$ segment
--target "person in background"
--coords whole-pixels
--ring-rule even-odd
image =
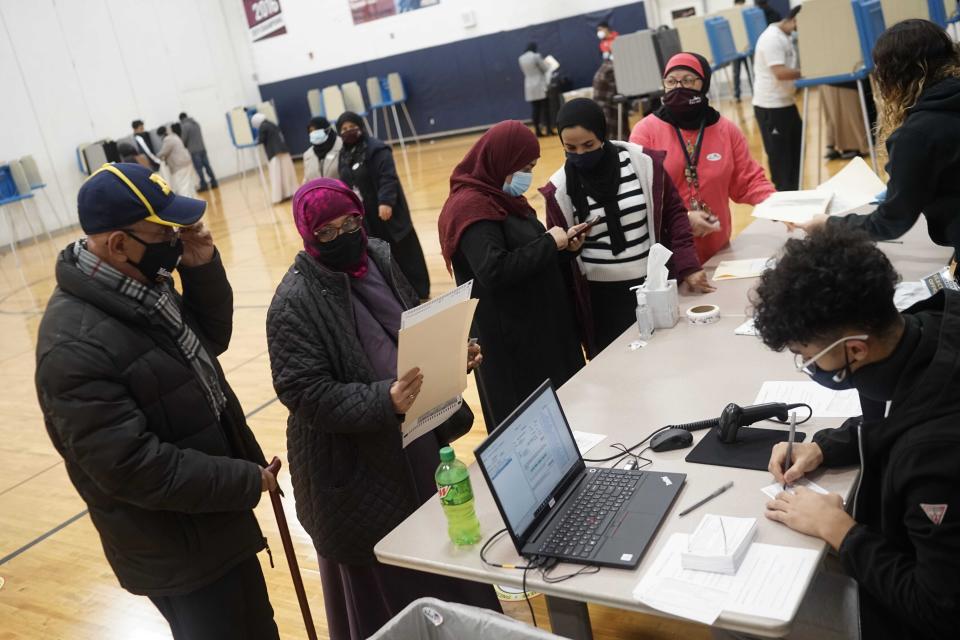
[[[858,156],[866,156],[870,151],[864,127],[856,82],[831,85],[823,85],[818,88],[824,111],[826,150],[825,159],[830,160],[841,159],[848,160]]]
[[[419,298],[391,257],[388,243],[367,237],[363,228],[364,206],[354,192],[339,180],[318,178],[301,187],[293,199],[293,216],[304,247],[279,285],[267,315],[267,337],[274,389],[290,413],[287,428],[289,464],[299,519],[317,549],[329,637],[339,640],[365,640],[417,598],[432,597],[501,611],[492,586],[383,564],[374,557],[373,546],[437,492],[434,478],[439,449],[447,443],[440,435],[443,424],[403,447],[400,427],[424,384],[430,384],[417,369],[397,372],[398,336],[403,310],[417,305]],[[468,369],[482,361],[479,346],[468,347]],[[422,543],[444,545],[445,532],[438,530],[436,539]],[[464,404],[451,421],[464,412],[472,424],[472,415]]]
[[[755,73],[753,107],[770,167],[771,179],[778,191],[793,191],[799,188],[800,152],[802,144],[802,121],[795,103],[795,81],[801,77],[797,59],[797,54],[790,37],[797,29],[797,14],[802,6],[793,7],[785,19],[768,26],[758,40],[755,53]]]
[[[767,517],[799,532],[824,540],[836,553],[847,575],[847,589],[859,592],[859,609],[836,617],[823,612],[824,603],[857,602],[814,585],[797,619],[814,618],[818,623],[803,639],[862,638],[866,640],[937,639],[954,637],[960,624],[960,495],[960,400],[956,392],[960,379],[960,293],[946,289],[900,313],[894,303],[894,289],[900,279],[889,260],[862,231],[832,225],[801,239],[788,240],[774,267],[763,274],[753,296],[755,326],[765,345],[776,351],[788,350],[795,356],[796,368],[829,389],[856,389],[865,414],[816,433],[811,442],[795,443],[788,461],[785,443],[774,446],[768,467],[777,484],[792,484],[818,469],[861,465],[858,489],[847,510],[839,494],[822,495],[798,486],[793,493],[783,492],[767,505]],[[824,633],[846,619],[846,633]]]
[[[524,99],[531,104],[533,124],[537,137],[552,135],[552,129],[549,117],[549,109],[547,101],[548,76],[548,68],[542,56],[538,51],[537,43],[531,42],[517,61],[524,76]]]
[[[339,157],[339,172],[342,180],[359,194],[363,202],[366,228],[371,236],[385,240],[390,244],[392,255],[422,301],[429,298],[430,281],[422,248],[412,221],[406,198],[396,170],[391,148],[379,140],[366,134],[362,118],[353,112],[346,112],[337,120],[337,129],[344,144]]]
[[[888,158],[886,171],[889,176],[885,197],[874,212],[868,215],[820,216],[799,227],[809,231],[824,224],[849,226],[863,229],[875,240],[897,239],[912,228],[921,213],[925,216],[931,240],[938,245],[954,247],[956,258],[960,251],[960,145],[960,53],[943,29],[929,21],[914,19],[900,22],[886,30],[878,39],[874,48],[875,77],[880,99],[879,140],[885,142]]]
[[[647,276],[647,255],[655,242],[674,252],[668,264],[670,274],[685,291],[702,292],[714,291],[700,265],[686,208],[663,164],[663,152],[644,149],[632,143],[609,140],[602,111],[593,101],[580,98],[566,103],[558,116],[558,130],[566,155],[566,162],[540,191],[546,200],[548,224],[572,230],[584,223],[591,223],[577,261],[572,262],[570,275],[588,357],[594,357],[636,321],[636,298],[630,287],[642,284]]]
[[[602,56],[604,60],[609,59],[612,55],[612,43],[619,35],[617,31],[612,30],[608,22],[604,21],[598,24],[597,31],[597,37],[600,42],[599,47]]]
[[[763,11],[767,25],[770,25],[781,21],[784,17],[777,10],[770,6],[768,0],[755,0],[754,4]]]
[[[148,160],[152,169],[156,171],[160,169],[161,160],[155,155],[151,138],[148,132],[146,132],[143,121],[138,119],[133,121],[131,125],[133,130],[133,138],[140,151]]]
[[[319,177],[339,179],[339,154],[342,148],[342,142],[333,126],[323,117],[312,117],[307,128],[311,146],[302,153],[303,170],[303,184]]]
[[[643,147],[666,151],[664,166],[686,204],[700,262],[704,263],[730,242],[733,225],[729,201],[754,205],[759,204],[775,191],[759,164],[750,156],[748,143],[738,126],[718,113],[709,103],[711,68],[706,59],[698,54],[680,53],[670,59],[665,68],[663,106],[653,114],[644,118],[634,128],[629,141]]]
[[[157,135],[162,139],[161,147],[156,156],[165,162],[170,172],[172,189],[176,194],[192,198],[196,196],[195,180],[196,175],[190,155],[179,136],[173,132],[169,132],[165,126],[157,128]]]
[[[618,95],[614,66],[612,57],[608,57],[601,64],[594,76],[592,84],[593,92],[593,100],[602,110],[606,123],[606,129],[611,140],[617,140],[629,130],[628,115],[629,111],[628,104],[624,104],[620,110],[614,98]],[[621,112],[622,114],[618,123],[618,116]]]
[[[55,288],[40,324],[37,343],[36,388],[48,435],[64,461],[71,481],[85,502],[109,564],[124,590],[149,597],[169,623],[174,640],[279,639],[258,555],[267,544],[253,511],[264,491],[276,489],[276,481],[216,358],[230,345],[233,315],[233,294],[213,239],[200,221],[207,203],[176,195],[159,175],[139,165],[118,163],[99,168],[80,188],[77,200],[78,219],[86,237],[69,245],[57,258]],[[174,289],[173,271],[179,273],[182,291]]]
[[[523,195],[532,181],[532,171],[541,153],[536,137],[517,120],[496,124],[482,136],[452,172],[450,194],[440,214],[438,224],[442,253],[458,284],[473,280],[473,296],[479,300],[474,322],[474,333],[484,346],[484,366],[475,372],[487,430],[492,431],[548,377],[559,388],[585,365],[572,300],[563,273],[582,245],[584,225],[573,226],[569,231],[556,226],[546,230]]]
[[[278,126],[261,113],[257,113],[252,116],[251,121],[252,126],[258,130],[258,142],[263,146],[268,159],[268,163],[271,186],[271,201],[275,204],[288,200],[293,196],[297,188],[296,172],[283,134]]]
[[[126,142],[118,142],[117,147],[118,153],[123,163],[134,163],[139,164],[148,169],[152,169],[151,163],[144,154],[140,153],[134,145]]]
[[[191,157],[196,172],[200,179],[199,192],[204,192],[211,188],[218,189],[218,183],[211,167],[199,123],[193,118],[188,116],[185,112],[180,112],[179,119],[182,131],[181,137]]]

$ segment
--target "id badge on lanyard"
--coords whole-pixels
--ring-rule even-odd
[[[689,205],[690,210],[698,210],[706,212],[709,216],[713,216],[712,212],[701,196],[698,172],[698,164],[706,123],[704,119],[700,126],[697,137],[693,145],[688,144],[678,127],[674,127],[679,142],[684,155],[685,163],[684,176],[691,193]]]

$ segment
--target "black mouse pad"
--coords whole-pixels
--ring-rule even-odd
[[[772,448],[777,442],[786,442],[789,437],[789,431],[744,427],[739,430],[737,441],[731,444],[723,443],[713,430],[706,434],[692,451],[685,458],[686,462],[758,470],[767,470]],[[798,430],[795,435],[795,442],[802,442],[806,435]]]

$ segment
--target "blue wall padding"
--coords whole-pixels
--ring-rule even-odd
[[[293,153],[299,153],[309,146],[306,125],[310,117],[306,96],[308,90],[353,81],[359,82],[366,100],[366,79],[371,76],[383,76],[391,72],[400,72],[409,98],[407,104],[417,130],[421,135],[439,133],[493,123],[510,118],[527,119],[531,117],[529,105],[523,100],[523,79],[517,61],[529,42],[536,41],[543,56],[553,54],[561,64],[561,73],[569,77],[575,88],[589,86],[601,61],[595,25],[606,19],[620,33],[630,33],[647,27],[643,2],[635,2],[611,9],[483,36],[272,83],[259,86],[263,100],[274,100],[282,129]],[[382,115],[380,129],[383,136]]]

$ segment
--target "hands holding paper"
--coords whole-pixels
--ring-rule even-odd
[[[829,217],[827,214],[815,214],[809,221],[800,223],[784,222],[788,230],[788,231],[801,230],[807,233],[809,233],[825,225]]]
[[[423,376],[418,368],[414,368],[407,372],[390,386],[390,396],[395,412],[399,415],[405,414],[413,404],[421,390],[423,382]]]
[[[844,511],[842,498],[836,494],[821,494],[802,487],[795,487],[795,493],[782,492],[777,495],[776,499],[767,503],[767,518],[784,524],[795,531],[821,538],[837,550],[844,538],[856,522]],[[801,479],[805,474],[818,468],[823,460],[822,451],[817,443],[793,443],[792,461],[786,461],[787,443],[779,443],[773,449],[768,467],[778,484],[791,484]],[[784,467],[789,465],[785,472]]]
[[[468,344],[468,348],[467,371],[468,373],[478,368],[482,362],[483,358],[481,347],[477,342],[471,340]]]

